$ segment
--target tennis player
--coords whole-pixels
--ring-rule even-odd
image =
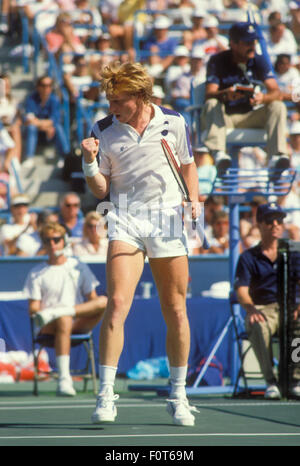
[[[167,326],[166,348],[170,367],[171,390],[166,409],[176,425],[193,426],[195,419],[186,396],[185,385],[190,344],[190,331],[186,308],[186,293],[188,282],[187,238],[182,223],[182,195],[161,147],[161,139],[165,138],[181,163],[181,171],[190,193],[193,219],[197,214],[198,200],[198,179],[185,119],[178,113],[151,103],[152,91],[152,80],[139,63],[113,63],[102,71],[101,84],[109,102],[109,115],[95,124],[90,137],[82,141],[83,159],[83,168],[88,185],[95,196],[102,200],[109,192],[113,208],[108,213],[108,224],[109,244],[107,262],[107,279],[108,305],[102,322],[100,334],[100,365],[99,370],[100,386],[96,409],[92,417],[92,423],[113,422],[117,414],[115,403],[114,385],[118,364],[124,341],[124,323],[129,311],[144,265],[145,256],[148,256],[153,276],[157,286],[163,315]],[[98,167],[97,159],[98,153],[100,162]]]

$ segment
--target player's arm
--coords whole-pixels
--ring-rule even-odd
[[[29,313],[31,317],[35,314],[41,310],[41,302],[42,301],[38,300],[29,299]]]
[[[192,218],[196,218],[200,216],[199,207],[199,192],[198,185],[199,187],[198,178],[198,174],[195,162],[188,164],[181,164],[180,169],[181,172],[188,189],[190,197],[192,204]]]
[[[84,171],[87,183],[90,189],[95,196],[99,199],[104,199],[107,195],[109,191],[110,183],[110,177],[102,174],[99,171],[96,158],[99,150],[99,140],[92,137],[83,140],[81,144],[83,155],[84,165]],[[90,168],[95,167],[94,170]],[[89,170],[85,169],[86,166]]]

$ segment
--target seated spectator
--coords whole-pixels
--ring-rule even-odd
[[[98,324],[102,317],[107,303],[106,295],[98,296],[96,290],[99,283],[87,265],[82,263],[78,259],[68,257],[64,254],[66,230],[59,223],[49,223],[44,225],[41,231],[41,237],[49,259],[33,268],[28,274],[25,285],[25,289],[29,302],[29,314],[34,319],[37,326],[41,328],[40,333],[54,335],[55,343],[56,364],[58,372],[57,396],[75,396],[76,394],[70,372],[70,337],[71,333],[89,332]]]
[[[75,193],[69,192],[63,195],[59,203],[59,222],[66,228],[67,232],[71,239],[71,243],[80,241],[82,239],[84,219],[82,215],[80,210],[81,204],[79,196]]]
[[[190,105],[191,95],[191,90],[200,84],[205,82],[206,74],[206,68],[204,62],[205,55],[201,46],[197,46],[192,49],[190,60],[190,70],[180,75],[178,79],[174,81],[170,92],[171,94],[171,104],[174,109],[182,114],[190,128],[192,129],[191,114],[185,110]]]
[[[202,248],[201,252],[204,253],[225,254],[229,254],[229,217],[227,212],[221,211],[215,213],[212,219],[212,235],[209,241],[210,247],[206,250]]]
[[[57,148],[60,157],[64,158],[70,151],[68,142],[61,121],[61,106],[60,101],[53,90],[53,79],[46,75],[38,78],[36,85],[36,90],[28,96],[25,102],[25,131],[26,135],[25,150],[25,162],[26,166],[32,166],[39,136],[43,136],[44,142],[54,142]]]
[[[296,88],[300,86],[300,74],[298,69],[292,65],[291,55],[284,53],[278,55],[275,61],[274,68],[276,78],[281,92],[281,96],[282,100],[287,101],[293,101],[294,99],[293,93]]]
[[[241,249],[242,251],[257,244],[261,238],[259,229],[257,225],[256,216],[257,209],[259,205],[262,205],[266,203],[266,199],[262,196],[254,196],[249,204],[250,210],[249,212],[242,212],[240,216],[240,227]]]
[[[267,386],[264,396],[267,399],[280,399],[281,395],[278,385],[278,379],[274,370],[271,338],[279,330],[280,318],[280,308],[278,300],[278,272],[279,266],[278,243],[283,233],[283,221],[286,215],[279,205],[274,203],[259,205],[256,218],[261,234],[261,242],[255,246],[243,252],[239,257],[234,284],[238,301],[246,312],[245,323],[246,330]],[[300,388],[296,379],[290,388],[291,394],[300,396]],[[297,367],[295,367],[293,377],[297,372]]]
[[[191,28],[192,40],[193,44],[196,41],[201,40],[205,40],[207,37],[207,32],[203,24],[204,19],[207,14],[203,9],[204,8],[195,8],[192,14],[192,24]]]
[[[73,245],[73,252],[75,256],[88,255],[99,256],[106,257],[107,253],[108,243],[107,234],[105,226],[105,221],[101,215],[95,211],[91,211],[85,216],[83,228],[82,239],[81,241]]]
[[[17,250],[17,241],[22,234],[26,233],[33,233],[37,229],[36,218],[36,214],[32,213],[29,213],[29,198],[23,194],[17,194],[10,200],[10,207],[11,215],[8,221],[0,227],[0,245],[2,249],[2,255],[15,255]]]
[[[74,66],[73,72],[64,74],[64,83],[69,94],[71,104],[74,104],[79,96],[81,90],[83,91],[83,95],[89,96],[89,91],[92,91],[90,86],[93,81],[93,78],[90,72],[88,62],[84,55],[76,55],[73,60]]]
[[[210,156],[206,152],[202,152],[202,148],[194,147],[193,152],[195,163],[197,168],[199,184],[199,201],[204,202],[210,194],[213,186],[214,181],[216,177],[216,168],[213,163],[213,161]]]
[[[206,100],[201,117],[201,123],[204,134],[203,143],[211,152],[214,157],[219,176],[222,176],[231,165],[231,158],[226,152],[226,128],[265,128],[267,132],[267,139],[266,150],[269,161],[269,167],[276,169],[276,179],[274,174],[273,182],[280,177],[280,171],[289,167],[290,163],[287,155],[286,133],[287,111],[285,104],[280,101],[280,90],[270,67],[262,56],[257,54],[255,48],[257,36],[253,26],[247,23],[235,23],[230,29],[229,35],[230,39],[230,49],[216,54],[210,58],[207,67],[206,90]],[[265,93],[256,89],[248,78],[251,73],[252,79],[262,81],[266,89]],[[251,88],[249,92],[235,89],[238,84]]]
[[[174,51],[179,42],[177,38],[173,37],[169,37],[169,29],[172,24],[168,17],[161,15],[154,19],[153,28],[153,35],[151,35],[149,39],[147,39],[143,45],[143,50],[150,53],[149,62],[150,67],[155,65],[160,67],[161,72],[167,69],[173,61],[174,57]]]
[[[205,200],[204,209],[205,232],[208,242],[210,243],[213,236],[212,227],[212,221],[214,217],[216,212],[224,211],[227,212],[227,206],[225,205],[225,201],[223,196],[218,196],[220,195],[215,196],[211,195]]]
[[[286,215],[284,222],[284,228],[283,237],[290,239],[294,241],[300,241],[300,201],[298,192],[295,184],[293,184],[290,190],[287,194],[282,196],[278,196],[276,203],[285,211]]]
[[[43,227],[46,223],[58,222],[58,216],[56,213],[49,210],[45,210],[38,213],[36,224],[38,228],[30,233],[25,232],[21,234],[18,238],[16,242],[16,250],[15,255],[20,256],[36,256],[47,255],[44,247],[40,236],[40,232]]]
[[[21,162],[22,148],[21,123],[19,104],[13,95],[11,87],[11,80],[9,75],[5,73],[2,74],[0,74],[0,85],[5,87],[3,89],[4,93],[2,96],[0,93],[0,119],[1,123],[8,133],[12,139],[14,143],[14,147],[8,149],[4,168],[8,171],[9,169],[10,161],[12,157],[16,157]]]
[[[45,37],[47,45],[49,51],[53,53],[58,57],[60,54],[68,52],[73,52],[81,54],[85,52],[85,46],[75,32],[72,23],[71,14],[64,12],[60,13],[56,20],[55,27],[47,33]],[[72,59],[64,56],[64,62],[68,62]]]
[[[172,85],[182,74],[190,71],[190,53],[187,47],[183,45],[178,45],[174,51],[174,59],[172,63],[168,68],[165,73],[165,77],[164,82],[165,89],[169,89]]]
[[[24,4],[23,11],[32,26],[34,19],[37,14],[39,19],[36,22],[36,26],[40,34],[44,34],[47,29],[54,26],[57,16],[59,13],[59,7],[58,3],[54,0],[37,0],[33,2],[31,1]]]
[[[217,53],[224,51],[228,49],[228,39],[226,36],[219,34],[219,21],[215,16],[211,15],[207,15],[203,21],[203,26],[206,31],[206,38],[200,40],[196,40],[194,43],[195,46],[201,46],[206,54],[208,60],[209,57]]]
[[[284,22],[278,21],[270,26],[266,39],[267,50],[270,55],[273,62],[276,60],[276,55],[288,53],[292,55],[297,55],[297,44],[293,34],[291,30],[287,28]]]
[[[164,106],[166,105],[164,101],[164,100],[166,96],[164,91],[162,87],[158,85],[154,85],[152,91],[153,91],[152,96],[152,102],[157,105],[160,106]]]
[[[70,12],[73,23],[75,27],[76,35],[82,39],[83,43],[88,44],[88,39],[94,36],[97,36],[101,33],[102,19],[99,9],[94,6],[90,0],[75,0],[75,6],[74,10]]]
[[[299,47],[300,43],[300,3],[298,0],[294,0],[289,2],[289,8],[291,17],[288,26],[292,33]]]
[[[298,174],[300,174],[300,121],[296,121],[291,124],[291,125],[289,129],[289,152],[291,160],[291,166],[297,170]]]

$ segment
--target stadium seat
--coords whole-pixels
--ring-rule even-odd
[[[86,351],[87,358],[85,367],[81,370],[75,371],[71,371],[71,376],[79,376],[83,378],[83,391],[87,391],[87,384],[90,379],[92,382],[94,394],[97,394],[97,382],[95,364],[94,347],[93,343],[92,332],[86,332],[88,333],[76,334],[71,334],[71,350],[79,345],[83,345]],[[38,383],[40,379],[41,371],[39,367],[39,357],[43,348],[54,348],[54,335],[40,334],[36,335],[36,330],[33,318],[30,319],[31,324],[32,338],[32,350],[34,358],[34,377],[33,394],[39,396]],[[55,371],[49,375],[55,377]]]

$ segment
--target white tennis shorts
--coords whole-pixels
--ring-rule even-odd
[[[117,240],[126,242],[142,250],[150,258],[172,257],[188,255],[188,243],[186,231],[185,232],[182,216],[182,210],[180,206],[174,208],[146,210],[136,212],[135,215],[124,210],[116,209],[109,211],[107,215],[108,225],[108,233],[109,241]]]

